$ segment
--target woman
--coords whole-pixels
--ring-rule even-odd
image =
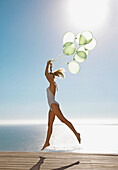
[[[45,143],[41,150],[43,150],[48,146],[51,144],[49,143],[52,132],[53,123],[55,118],[55,115],[64,123],[71,129],[77,138],[77,140],[78,140],[80,144],[81,142],[80,133],[77,132],[73,126],[72,123],[67,120],[63,115],[59,107],[59,105],[55,100],[56,86],[56,82],[54,81],[55,77],[56,76],[60,77],[61,75],[64,79],[64,75],[62,69],[60,69],[54,72],[52,72],[52,68],[51,61],[50,59],[47,63],[46,69],[45,71],[45,75],[50,84],[50,85],[47,89],[47,93],[48,101],[50,108],[49,112],[48,127],[47,135]],[[48,72],[49,68],[49,64],[50,66],[50,68],[51,72]]]

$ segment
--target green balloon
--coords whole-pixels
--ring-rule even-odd
[[[79,45],[85,45],[87,42],[86,38],[81,34],[80,37],[79,41]]]
[[[87,59],[86,58],[87,56],[85,52],[83,51],[78,51],[77,54],[79,57]]]
[[[76,54],[75,55],[73,59],[74,60],[78,62],[84,62],[86,60],[87,56],[86,54],[81,54],[83,55],[78,54],[80,55]],[[81,57],[80,58],[80,56],[81,56]]]
[[[76,50],[76,48],[75,44],[72,43],[72,42],[68,42],[64,44],[63,47],[63,53],[69,56],[74,54]]]
[[[93,38],[93,34],[89,31],[84,31],[86,32],[81,33],[79,40],[79,45],[85,45],[91,42]]]

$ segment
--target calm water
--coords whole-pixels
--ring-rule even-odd
[[[118,154],[118,125],[112,124],[114,125],[108,125],[110,124],[105,125],[101,124],[102,125],[86,125],[82,125],[74,124],[75,128],[81,133],[82,142],[81,146],[80,143],[79,145],[76,138],[69,128],[66,125],[62,124],[54,124],[52,137],[51,138],[50,144],[51,144],[48,148],[43,151],[48,152],[61,152],[92,153],[113,153]],[[45,124],[39,125],[0,125],[0,151],[35,151],[39,152],[45,140],[47,129],[47,125]]]

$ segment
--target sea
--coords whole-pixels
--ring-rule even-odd
[[[118,154],[118,121],[116,120],[98,120],[100,121],[92,120],[93,121],[87,120],[81,120],[81,121],[76,119],[76,120],[71,121],[71,122],[75,128],[81,135],[81,144],[79,144],[75,136],[71,130],[64,124],[61,122],[54,123],[53,128],[52,134],[50,140],[50,146],[46,148],[43,152],[63,152],[84,153],[91,153],[112,154]],[[38,123],[26,124],[25,123],[19,124],[0,124],[0,151],[21,151],[36,152],[40,152],[46,138],[48,126],[47,122],[43,123],[39,121]]]

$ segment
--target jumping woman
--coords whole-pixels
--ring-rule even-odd
[[[50,84],[50,85],[47,89],[47,93],[48,101],[50,108],[48,118],[48,128],[46,140],[44,145],[41,150],[43,150],[51,144],[49,143],[52,132],[53,124],[55,117],[55,115],[64,123],[70,128],[77,138],[77,140],[78,140],[80,144],[81,142],[80,133],[77,132],[71,122],[66,119],[63,115],[60,109],[59,105],[55,100],[55,95],[57,86],[55,80],[54,82],[55,76],[59,77],[62,76],[64,78],[63,70],[61,69],[60,69],[56,71],[52,72],[52,64],[50,59],[47,63],[46,69],[45,71],[45,75]],[[50,72],[48,72],[49,68],[49,64],[50,66]]]

